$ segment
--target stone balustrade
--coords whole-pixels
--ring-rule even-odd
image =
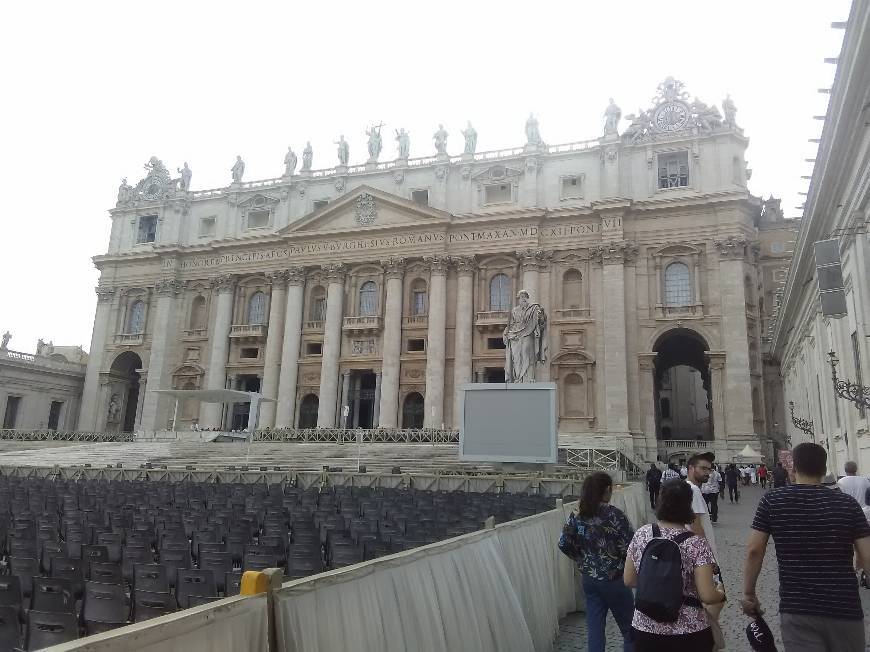
[[[144,341],[144,333],[124,333],[115,335],[115,342],[117,345],[128,346],[135,346],[142,345]]]
[[[506,310],[504,311],[481,311],[476,313],[475,325],[480,330],[502,330],[507,324],[510,311]]]
[[[267,326],[263,324],[241,324],[237,325],[232,325],[230,331],[230,338],[246,338],[250,337],[257,338],[261,338],[266,336]]]
[[[343,330],[355,332],[379,332],[383,326],[383,318],[378,315],[370,316],[358,316],[344,317],[343,322]]]

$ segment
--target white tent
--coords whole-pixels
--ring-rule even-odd
[[[761,463],[763,458],[760,452],[754,451],[748,443],[738,454],[734,459],[740,461],[754,463]]]
[[[178,413],[179,405],[184,399],[196,400],[207,403],[233,404],[238,403],[250,403],[250,410],[248,416],[247,431],[253,433],[258,424],[260,402],[275,402],[275,399],[265,397],[259,393],[225,389],[215,390],[155,390],[155,393],[175,397],[175,406],[172,423],[172,431],[176,430],[176,424]]]

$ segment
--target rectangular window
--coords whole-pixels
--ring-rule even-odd
[[[660,189],[667,189],[685,187],[689,186],[688,177],[688,152],[684,151],[658,155],[658,183]]]
[[[322,356],[322,349],[323,345],[322,342],[307,342],[306,345],[306,355],[313,356]]]
[[[137,244],[148,243],[153,243],[156,239],[157,215],[147,215],[139,217],[137,237]]]
[[[210,237],[215,235],[216,229],[216,216],[211,216],[209,217],[204,217],[200,219],[199,228],[199,237]]]
[[[491,350],[502,349],[502,350],[506,348],[505,344],[502,337],[491,337],[487,339],[487,348]]]
[[[780,254],[785,251],[785,247],[783,242],[779,241],[771,242],[771,253],[776,254]]]
[[[429,202],[428,197],[428,189],[421,189],[419,190],[413,190],[411,194],[412,201],[416,204],[423,206],[428,206]]]
[[[313,210],[316,211],[321,209],[327,206],[330,200],[326,199],[319,199],[313,201]]]
[[[582,190],[581,177],[577,176],[569,176],[561,178],[561,199],[565,200],[570,199],[582,199]]]
[[[52,401],[50,407],[48,418],[48,430],[56,430],[58,429],[63,402],[59,401]]]
[[[412,314],[416,316],[427,315],[426,294],[427,296],[426,290],[419,289],[413,291],[413,297]]]
[[[240,358],[245,359],[255,359],[258,357],[259,349],[255,347],[246,348],[248,347],[240,349]]]
[[[512,189],[510,184],[491,184],[484,187],[485,196],[484,200],[485,204],[491,204],[508,203],[512,201]]]
[[[857,332],[853,332],[851,335],[855,370],[855,383],[858,385],[863,385],[863,378],[861,360],[859,344]],[[858,408],[859,414],[862,419],[865,418],[865,409],[862,404],[858,404]]]
[[[16,427],[17,415],[21,400],[21,396],[7,396],[3,425],[3,429],[12,429]]]
[[[407,339],[407,352],[421,352],[425,351],[425,340],[421,338],[416,338],[412,339]]]
[[[271,211],[267,210],[252,210],[247,213],[247,222],[248,220],[247,228],[250,229],[263,228],[268,227],[271,215]]]

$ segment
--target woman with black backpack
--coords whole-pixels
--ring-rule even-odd
[[[707,540],[687,530],[685,524],[691,523],[695,517],[692,507],[692,490],[684,480],[666,482],[662,486],[656,513],[657,522],[640,528],[630,543],[624,573],[624,581],[627,587],[636,587],[635,604],[632,626],[635,652],[705,652],[713,649],[714,639],[703,604],[717,604],[725,601],[725,593],[714,582],[714,557]]]
[[[625,586],[622,577],[628,546],[633,534],[633,529],[625,514],[619,509],[609,504],[612,495],[613,483],[608,473],[598,472],[587,477],[583,483],[577,516],[572,515],[564,529],[559,544],[560,550],[576,561],[582,576],[582,584],[586,600],[587,648],[588,652],[605,652],[605,628],[607,612],[611,611],[624,639],[623,652],[632,652],[631,627],[633,608],[633,599],[631,590]]]

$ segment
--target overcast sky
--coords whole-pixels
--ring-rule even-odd
[[[4,200],[0,237],[0,331],[12,331],[11,349],[33,352],[38,338],[89,348],[98,276],[90,258],[107,250],[111,209],[122,176],[135,186],[150,155],[158,155],[172,172],[186,160],[193,170],[192,189],[226,187],[236,153],[246,161],[245,180],[280,177],[288,144],[300,154],[307,139],[313,144],[315,169],[336,164],[334,141],[342,132],[349,141],[351,163],[365,162],[365,127],[374,121],[386,123],[382,161],[395,157],[394,129],[404,127],[411,132],[411,157],[435,153],[431,137],[440,121],[450,134],[448,152],[462,153],[461,127],[470,119],[479,133],[478,151],[523,145],[524,122],[530,110],[538,114],[543,139],[554,144],[600,137],[604,110],[611,95],[625,115],[650,106],[657,85],[669,74],[683,81],[689,94],[717,106],[728,92],[738,107],[737,120],[751,141],[747,155],[753,194],[781,196],[787,217],[797,215],[815,147],[806,140],[819,135],[827,98],[816,90],[830,86],[836,68],[822,59],[839,55],[842,33],[829,23],[848,19],[847,0],[732,0],[728,2],[651,3],[647,1],[575,2],[284,2],[15,2],[4,5],[0,37],[4,101],[0,110],[0,171]]]

